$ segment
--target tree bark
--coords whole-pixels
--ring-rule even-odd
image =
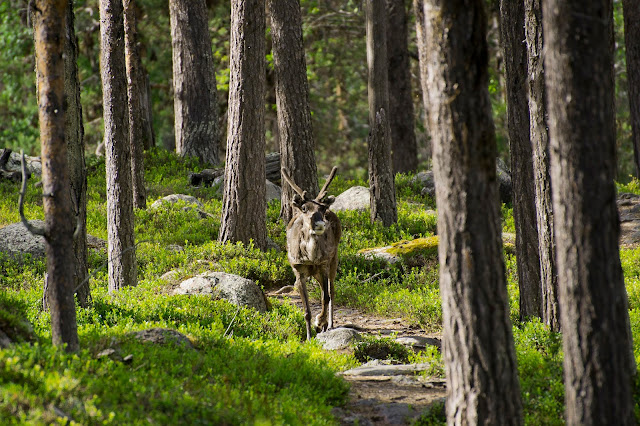
[[[640,179],[640,2],[632,0],[623,0],[624,32],[626,60],[627,78],[629,94],[630,118],[632,130],[632,139],[634,154],[634,161],[636,173],[636,177]]]
[[[269,0],[268,4],[271,20],[271,34],[273,42],[272,46],[275,76],[275,90],[277,107],[281,160],[282,166],[289,170],[290,175],[300,188],[314,194],[318,193],[318,180],[314,149],[315,145],[309,102],[309,91],[302,31],[302,20],[299,0]],[[285,223],[289,222],[293,215],[291,203],[295,192],[289,185],[282,185],[281,216]]]
[[[87,205],[87,181],[84,148],[84,132],[77,63],[78,47],[74,24],[75,18],[73,8],[73,0],[69,0],[66,12],[66,32],[64,52],[65,86],[65,136],[67,144],[67,150],[73,215],[76,219],[76,229],[74,233],[73,250],[75,256],[74,285],[79,304],[84,307],[88,307],[91,296],[89,284],[87,279],[88,273],[88,258],[86,221]]]
[[[208,29],[208,15],[205,0],[169,0],[173,57],[173,74],[176,152],[183,156],[196,156],[205,162],[214,165],[220,163],[220,132],[216,82],[211,41]]]
[[[523,420],[515,352],[509,313],[504,263],[502,257],[500,214],[496,168],[496,142],[488,90],[488,47],[486,41],[486,17],[482,0],[425,0],[426,38],[429,51],[428,71],[430,128],[432,132],[434,172],[438,210],[440,285],[443,304],[443,350],[447,379],[447,424],[522,424]]]
[[[64,48],[67,0],[46,1],[40,0],[35,3],[37,12],[33,13],[40,130],[42,167],[43,206],[45,216],[45,249],[49,279],[48,294],[51,317],[52,343],[58,346],[66,345],[66,351],[75,351],[79,350],[74,295],[74,252],[70,249],[73,245],[73,236],[75,224],[70,196],[71,192],[68,165],[67,149],[65,138],[64,92],[65,88]]]
[[[369,119],[370,132],[368,137],[370,201],[370,212],[372,222],[379,221],[387,227],[397,222],[397,215],[394,178],[391,160],[391,146],[389,118],[388,69],[386,38],[387,19],[386,14],[385,0],[366,0],[365,10],[366,14],[367,53],[369,74],[368,83]]]
[[[426,135],[429,129],[428,110],[429,109],[428,102],[429,97],[428,90],[428,78],[427,74],[428,52],[428,48],[426,44],[426,34],[424,4],[424,0],[413,0],[413,7],[416,25],[416,42],[418,51],[419,63],[419,71],[423,104],[424,114],[424,126]],[[431,138],[425,135],[426,155],[426,158],[431,165],[432,149]]]
[[[405,0],[386,0],[386,7],[388,20],[386,37],[387,41],[388,74],[389,112],[390,131],[392,149],[393,173],[416,173],[418,165],[418,157],[415,130],[414,107],[413,102],[408,44],[408,37],[407,14],[405,7]]]
[[[613,106],[613,51],[609,36],[611,29],[611,0],[588,1],[572,0],[567,1],[543,0],[543,19],[546,84],[549,113],[549,131],[557,260],[564,354],[566,413],[566,424],[634,424],[632,382],[635,370],[632,350],[627,298],[619,256],[619,220],[616,207],[615,174],[615,140]]]
[[[127,103],[127,87],[125,57],[123,5],[121,0],[100,0],[101,60],[101,73],[103,92],[103,104],[107,194],[108,262],[108,284],[110,293],[126,286],[136,285],[137,277],[134,238],[134,218],[130,146]]]
[[[548,132],[546,117],[547,113],[544,76],[542,15],[541,0],[525,0],[525,30],[528,58],[528,97],[530,120],[530,138],[532,147],[539,248],[541,292],[542,300],[542,321],[553,331],[560,331],[560,314],[558,298],[557,270],[555,256],[554,219],[552,206]]]
[[[123,0],[125,35],[125,57],[127,81],[129,131],[129,142],[131,154],[131,162],[132,184],[134,207],[140,209],[146,209],[146,191],[145,187],[143,154],[145,142],[144,138],[148,133],[142,128],[145,124],[142,99],[144,76],[137,44],[137,19],[135,13],[135,0]]]
[[[500,18],[501,40],[504,53],[506,84],[508,130],[510,146],[511,170],[513,189],[513,210],[516,233],[516,256],[519,293],[520,319],[524,321],[532,317],[542,318],[542,296],[540,276],[540,263],[533,165],[533,155],[529,130],[530,125],[527,92],[527,52],[525,42],[524,19],[524,1],[500,0]]]
[[[251,240],[260,249],[266,248],[266,209],[265,162],[264,158],[265,144],[265,33],[266,22],[264,1],[259,0],[239,0],[232,2],[231,17],[229,101],[228,120],[228,132],[222,217],[219,240],[223,242],[243,242],[248,245]]]

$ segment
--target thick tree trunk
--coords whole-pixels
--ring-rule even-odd
[[[428,90],[428,77],[427,73],[428,53],[428,48],[426,44],[426,30],[425,25],[424,0],[413,0],[413,7],[416,24],[416,42],[418,51],[419,63],[419,71],[423,104],[424,113],[425,143],[426,151],[426,158],[431,164],[432,150],[432,144],[430,138],[426,137],[429,128],[428,109],[429,109],[428,102],[429,97]]]
[[[546,83],[549,114],[549,130],[557,260],[564,353],[566,413],[566,424],[633,424],[632,382],[635,370],[632,352],[627,298],[618,251],[619,223],[614,182],[615,164],[615,134],[613,130],[613,52],[609,36],[611,28],[611,0],[590,1],[572,0],[567,1],[543,0],[543,19]]]
[[[75,351],[79,350],[74,295],[74,268],[73,235],[76,222],[73,214],[65,137],[64,89],[65,91],[64,46],[68,0],[45,1],[41,0],[35,3],[38,12],[33,13],[40,130],[42,167],[43,208],[45,215],[45,247],[49,279],[48,284],[48,296],[51,315],[52,341],[54,345],[66,345],[66,351]]]
[[[509,313],[505,271],[502,255],[500,213],[496,172],[496,143],[488,90],[488,49],[486,41],[486,17],[482,0],[425,0],[427,45],[429,49],[428,75],[429,93],[429,116],[433,140],[433,156],[438,214],[440,285],[443,303],[443,349],[447,378],[447,397],[446,408],[448,424],[522,424],[522,410],[515,352]]]
[[[87,181],[84,148],[84,132],[77,65],[78,47],[74,24],[73,0],[68,0],[66,17],[65,58],[65,131],[70,179],[72,206],[77,228],[73,244],[75,257],[74,286],[78,299],[78,303],[84,307],[88,306],[91,297],[89,284],[86,280],[88,273],[88,261],[86,221],[87,203]]]
[[[177,154],[195,156],[212,165],[220,163],[220,132],[216,82],[211,41],[208,29],[208,15],[205,0],[169,0],[173,57],[173,76],[176,148]]]
[[[135,0],[123,0],[125,33],[125,56],[127,80],[129,130],[129,136],[131,156],[132,189],[135,208],[146,209],[146,193],[144,175],[144,164],[143,160],[144,140],[146,133],[143,128],[145,124],[142,99],[143,83],[144,79],[141,61],[137,45],[137,21],[135,13]]]
[[[633,0],[623,0],[624,30],[626,60],[627,78],[629,90],[630,116],[632,131],[632,138],[634,154],[634,161],[636,173],[636,177],[640,179],[640,2]]]
[[[528,96],[530,119],[530,138],[532,147],[538,234],[542,304],[542,320],[552,331],[560,331],[560,315],[558,297],[557,271],[555,256],[554,223],[551,195],[551,187],[548,132],[546,114],[547,116],[544,74],[542,17],[541,0],[525,0],[525,28],[528,56]]]
[[[369,165],[370,205],[371,221],[379,221],[385,226],[389,226],[397,222],[397,215],[394,178],[391,160],[391,146],[389,118],[388,71],[386,36],[386,30],[387,22],[385,0],[366,0],[366,18],[367,52],[369,75],[368,81],[369,121],[370,132],[368,137]]]
[[[406,0],[386,0],[388,21],[387,26],[388,85],[389,101],[389,117],[391,136],[393,167],[393,173],[413,173],[417,172],[418,162],[417,145],[415,131],[414,113],[408,45],[408,36],[407,13],[405,8]]]
[[[127,102],[127,84],[125,58],[123,5],[121,0],[100,0],[101,42],[101,71],[103,94],[104,131],[107,187],[108,268],[109,291],[113,292],[125,286],[136,285],[137,277],[134,238],[134,220],[131,163]]]
[[[505,62],[508,126],[511,162],[511,172],[513,188],[513,210],[516,233],[516,255],[519,292],[520,320],[526,320],[531,317],[542,318],[542,295],[540,277],[540,262],[537,223],[533,163],[533,155],[529,131],[529,110],[527,96],[527,55],[524,26],[524,5],[523,1],[500,0],[500,16],[501,40],[503,47]]]
[[[316,163],[314,151],[315,147],[309,102],[309,90],[307,78],[302,31],[302,21],[299,0],[269,0],[268,5],[270,13],[273,57],[275,76],[275,86],[280,142],[281,165],[289,170],[289,175],[300,188],[314,194],[318,193],[318,183]],[[295,191],[288,185],[282,185],[281,216],[285,223],[289,222],[293,214],[291,204]]]
[[[264,158],[265,144],[265,31],[266,23],[264,2],[260,0],[240,0],[232,2],[231,19],[229,103],[228,120],[228,132],[222,217],[219,241],[242,242],[248,244],[252,240],[255,246],[261,249],[266,248],[266,239],[265,162]]]

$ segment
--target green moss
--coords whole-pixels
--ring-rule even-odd
[[[436,257],[438,253],[439,236],[433,236],[431,237],[419,238],[408,241],[400,241],[392,244],[387,251],[387,252],[404,258],[409,257],[422,256],[428,258]]]

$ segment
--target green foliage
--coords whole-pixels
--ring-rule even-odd
[[[376,359],[379,360],[390,360],[402,363],[407,363],[409,360],[409,350],[403,345],[388,337],[384,337],[380,338],[371,336],[366,336],[363,340],[355,344],[354,353],[354,357],[359,361],[363,363]]]
[[[514,326],[514,337],[516,348],[523,404],[526,424],[542,424],[546,425],[563,424],[564,404],[564,392],[561,336],[557,333],[550,332],[539,320],[534,319],[524,325],[522,329]]]
[[[414,424],[414,426],[428,426],[445,425],[447,424],[446,419],[445,402],[437,402],[430,406],[427,411],[418,418]]]
[[[330,407],[345,402],[347,388],[334,373],[358,364],[354,356],[322,351],[317,342],[304,343],[306,333],[302,312],[289,304],[272,300],[269,312],[261,313],[202,296],[171,296],[171,289],[181,280],[211,270],[230,272],[250,278],[267,290],[294,283],[294,276],[286,259],[284,225],[279,219],[279,202],[270,203],[267,213],[269,236],[277,247],[263,252],[250,245],[217,243],[221,202],[216,188],[193,188],[187,184],[188,173],[206,167],[193,158],[181,159],[169,152],[154,148],[145,155],[149,202],[175,191],[197,197],[210,217],[203,218],[180,203],[153,210],[136,210],[138,285],[111,295],[107,292],[106,251],[91,248],[89,258],[92,305],[77,310],[81,352],[70,356],[50,346],[50,313],[42,311],[42,286],[46,265],[42,259],[0,259],[0,327],[15,330],[16,341],[28,341],[0,351],[0,423],[54,423],[63,411],[79,424],[108,423],[196,423],[204,419],[221,423],[257,423],[304,424],[332,423]],[[431,199],[422,196],[409,175],[397,177],[399,224],[387,228],[371,223],[368,212],[338,212],[343,228],[336,292],[336,303],[383,315],[398,317],[434,333],[442,328],[442,314],[435,244],[425,246],[428,266],[414,268],[404,261],[392,265],[380,260],[370,260],[358,253],[361,249],[384,246],[403,241],[435,241],[436,220]],[[527,424],[556,424],[564,411],[562,380],[562,353],[559,336],[546,330],[537,320],[522,325],[518,319],[518,290],[515,255],[505,249],[507,281],[524,406]],[[106,239],[106,204],[104,159],[88,156],[88,227],[91,234]],[[365,362],[369,350],[386,351],[383,357],[402,361],[430,363],[429,376],[444,377],[444,365],[440,352],[434,348],[411,354],[388,339],[369,339],[356,348],[356,357]],[[629,297],[632,334],[640,336],[640,249],[623,249],[621,257]],[[171,344],[160,346],[139,343],[130,336],[133,332],[153,327],[175,329],[187,335],[196,346],[193,350]],[[17,185],[0,181],[0,224],[17,222]],[[29,218],[42,218],[41,189],[31,183],[25,206]],[[121,354],[134,356],[130,364],[95,355],[106,348],[114,348]],[[417,424],[440,424],[443,420],[439,407],[425,414]],[[332,186],[334,195],[362,182],[339,177]],[[503,225],[506,232],[513,225],[512,209],[503,207]],[[159,278],[168,271],[175,271],[176,279],[168,282]],[[640,366],[640,342],[634,340],[634,352]],[[312,286],[311,296],[318,298],[318,286]],[[400,252],[412,244],[395,245]],[[635,180],[623,187],[632,192]],[[633,395],[640,402],[640,390]]]
[[[35,75],[33,71],[35,66],[32,31],[26,21],[26,2],[15,0],[3,0],[0,4],[0,56],[0,73],[3,77],[0,83],[0,147],[22,148],[27,154],[34,154],[39,151],[38,113],[35,98]]]

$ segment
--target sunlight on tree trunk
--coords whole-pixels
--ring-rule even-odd
[[[71,203],[71,191],[68,168],[67,148],[65,138],[64,90],[65,87],[64,48],[67,0],[36,1],[37,10],[33,13],[40,129],[42,168],[43,207],[45,215],[45,244],[48,278],[48,297],[51,316],[52,343],[57,346],[66,345],[67,351],[75,351],[79,350],[74,294],[74,266],[73,235],[76,222]]]

